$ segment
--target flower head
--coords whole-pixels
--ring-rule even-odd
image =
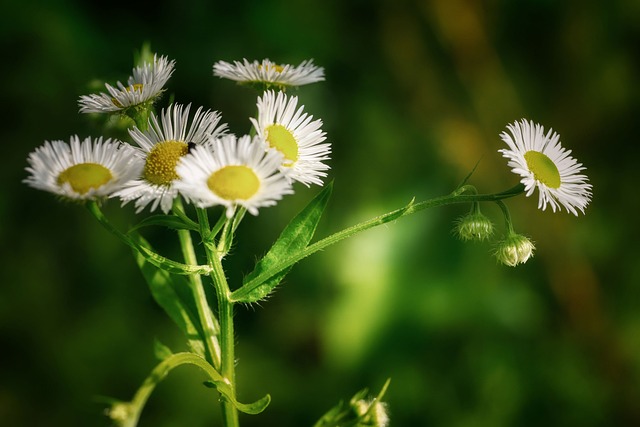
[[[492,222],[485,215],[478,211],[468,214],[458,219],[453,231],[457,237],[464,241],[468,241],[472,240],[481,241],[488,239],[493,234],[494,228]]]
[[[282,160],[282,155],[275,151],[265,151],[263,144],[259,137],[242,136],[238,139],[233,135],[225,135],[209,147],[197,147],[181,159],[176,169],[180,179],[175,182],[175,187],[190,201],[202,208],[218,205],[226,206],[228,218],[232,216],[236,206],[242,206],[254,215],[258,215],[258,208],[275,205],[284,195],[293,193],[290,182],[278,170]]]
[[[168,213],[172,206],[173,200],[178,194],[173,184],[178,177],[176,166],[181,158],[189,152],[193,147],[207,144],[213,139],[225,133],[227,124],[219,125],[220,113],[198,108],[191,120],[189,120],[190,104],[185,107],[176,103],[161,112],[160,119],[154,115],[150,116],[148,130],[144,132],[135,127],[129,132],[132,138],[137,144],[136,155],[143,160],[144,166],[139,177],[130,181],[119,191],[113,195],[121,198],[124,204],[134,199],[137,213],[151,203],[151,212],[159,206],[164,213]]]
[[[322,121],[304,113],[304,106],[297,107],[298,97],[289,97],[282,92],[267,91],[257,101],[258,119],[250,118],[256,131],[267,143],[268,149],[277,150],[284,155],[281,171],[291,179],[302,183],[308,186],[312,184],[322,185],[322,177],[326,176],[325,171],[330,167],[322,162],[329,159],[331,148],[329,143],[322,143],[326,139],[325,134],[321,129]]]
[[[505,239],[498,243],[494,254],[500,263],[512,267],[525,262],[532,257],[536,246],[525,236],[512,232]]]
[[[101,137],[94,140],[90,137],[86,138],[81,142],[78,136],[71,136],[69,145],[63,141],[48,141],[29,155],[28,160],[29,165],[26,169],[31,175],[23,181],[32,187],[50,192],[69,199],[80,200],[91,200],[106,196],[121,188],[122,184],[138,174],[143,164],[133,154],[134,150],[131,146],[109,139],[103,141]]]
[[[588,177],[581,173],[585,168],[570,155],[571,151],[563,148],[559,141],[559,135],[550,129],[545,135],[543,126],[524,120],[506,126],[511,133],[502,132],[500,136],[509,148],[498,150],[509,160],[508,164],[514,172],[522,177],[521,181],[525,186],[526,196],[529,197],[538,187],[539,195],[538,208],[545,210],[548,203],[554,212],[562,207],[577,216],[579,210],[583,213],[591,198],[591,186],[588,182]]]
[[[154,56],[153,64],[146,62],[142,65],[134,68],[132,74],[125,85],[118,81],[115,87],[105,83],[108,93],[84,95],[79,98],[80,113],[104,113],[122,111],[132,107],[154,102],[164,90],[164,86],[173,73],[175,63],[164,56],[160,57]]]
[[[256,61],[250,62],[245,58],[242,62],[236,61],[232,64],[224,61],[219,61],[213,65],[213,74],[221,78],[231,79],[240,83],[255,84],[263,84],[268,88],[274,86],[281,89],[291,86],[298,86],[324,80],[324,69],[314,65],[312,60],[303,61],[300,65],[296,66],[287,64],[281,65],[265,59],[260,62]]]
[[[375,400],[369,401],[362,399],[355,402],[350,402],[358,417],[358,421],[357,426],[386,427],[389,425],[389,420],[388,409],[386,403]]]

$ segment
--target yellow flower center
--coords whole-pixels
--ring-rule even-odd
[[[188,144],[180,141],[170,140],[156,144],[148,154],[146,160],[143,173],[144,179],[153,184],[169,186],[175,180],[179,178],[176,172],[176,166],[181,157],[188,153]]]
[[[241,164],[236,166],[226,166],[213,173],[207,180],[207,184],[210,190],[218,196],[226,200],[247,200],[256,194],[260,187],[260,181],[254,171],[248,167]]]
[[[139,83],[136,83],[125,88],[126,92],[136,91],[142,93],[143,88],[143,84]],[[112,100],[113,104],[119,108],[123,108],[124,106],[115,98],[110,99]]]
[[[524,155],[528,168],[534,174],[534,178],[548,187],[556,189],[560,187],[561,183],[561,178],[557,167],[553,161],[546,155],[537,151],[527,151]]]
[[[85,194],[91,189],[96,189],[108,183],[113,177],[110,170],[102,165],[95,163],[80,163],[72,166],[61,172],[57,179],[58,186],[68,182],[74,191],[80,194]]]
[[[284,69],[284,67],[280,65],[274,64],[270,64],[272,65],[266,66],[267,70],[274,70],[278,73],[281,73]],[[261,70],[265,68],[261,63],[258,67]]]
[[[266,130],[267,134],[266,139],[270,147],[274,148],[281,152],[287,161],[285,162],[285,166],[292,166],[298,159],[298,143],[290,131],[283,126],[278,124],[274,124],[267,127]]]

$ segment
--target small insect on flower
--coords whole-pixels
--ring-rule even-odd
[[[190,104],[185,107],[178,104],[172,104],[158,116],[152,115],[149,120],[147,130],[142,132],[136,126],[129,132],[136,145],[136,154],[143,160],[144,166],[140,175],[135,179],[127,183],[124,188],[112,195],[116,197],[120,197],[124,204],[134,200],[137,213],[141,211],[150,203],[152,212],[159,206],[164,213],[168,213],[178,192],[173,185],[174,181],[178,179],[176,166],[181,158],[191,152],[196,146],[209,144],[211,140],[226,133],[226,124],[220,124],[220,113],[208,110],[198,109],[191,120],[189,118]]]

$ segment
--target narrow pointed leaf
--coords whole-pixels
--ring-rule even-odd
[[[203,348],[202,335],[202,331],[199,326],[196,307],[187,278],[181,275],[173,275],[153,265],[138,251],[134,251],[134,255],[137,263],[149,287],[153,297],[156,301],[183,332],[186,336],[189,342],[189,346],[193,349]]]
[[[200,231],[198,225],[193,221],[173,215],[154,215],[146,218],[141,221],[130,230],[130,232],[138,230],[141,228],[151,226],[161,226],[177,230],[184,229],[196,231]]]
[[[171,356],[173,353],[170,348],[165,345],[162,343],[157,339],[155,339],[154,342],[154,354],[158,360],[163,360]]]
[[[284,269],[260,282],[255,282],[248,286],[244,286],[263,273],[285,263],[290,258],[306,248],[312,238],[332,192],[332,183],[329,183],[286,227],[269,251],[257,264],[254,270],[244,278],[244,285],[231,294],[231,300],[235,302],[250,303],[258,301],[266,297],[280,282],[290,269],[292,265]]]
[[[171,260],[153,251],[148,243],[142,236],[134,232],[127,236],[129,242],[128,244],[134,249],[146,260],[151,264],[164,271],[179,275],[189,275],[194,274],[209,275],[212,269],[207,265],[189,265]]]

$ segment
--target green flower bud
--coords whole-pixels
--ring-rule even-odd
[[[352,402],[352,406],[359,418],[357,425],[358,427],[362,426],[381,427],[387,427],[389,423],[389,417],[387,412],[387,408],[385,403],[376,400],[369,402],[363,400],[359,400],[355,402]]]
[[[492,223],[488,218],[478,211],[468,214],[458,219],[453,230],[454,234],[462,241],[472,241],[470,240],[482,241],[488,239],[493,234],[494,228]]]
[[[122,402],[118,401],[113,403],[110,409],[106,409],[106,415],[114,421],[117,426],[126,426],[130,418],[135,411],[130,402]]]
[[[522,235],[514,233],[512,233],[502,241],[498,243],[494,254],[500,263],[512,267],[525,262],[532,257],[536,246],[526,237]]]

